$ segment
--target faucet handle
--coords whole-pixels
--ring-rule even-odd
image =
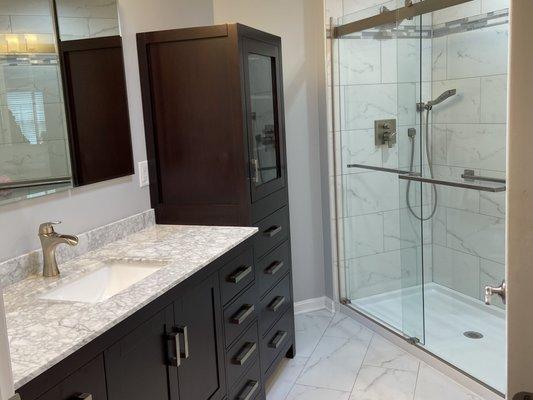
[[[39,229],[39,235],[50,234],[51,234],[55,232],[53,226],[56,225],[61,224],[61,221],[57,221],[53,222],[48,222],[40,224]]]

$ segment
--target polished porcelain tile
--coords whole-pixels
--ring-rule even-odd
[[[292,389],[286,399],[287,400],[348,400],[351,393],[346,392],[322,388],[296,384]]]
[[[319,311],[296,315],[295,320],[296,341],[298,345],[298,356],[309,357],[315,349],[333,317],[333,314],[326,310],[321,310]]]
[[[369,366],[363,366],[359,372],[350,400],[383,400],[387,399],[402,400],[412,400],[414,393],[416,383],[418,367],[416,371],[408,371]]]
[[[318,345],[310,358],[298,356],[293,360],[284,360],[266,384],[267,400],[442,400],[482,400],[449,378],[441,374],[380,336],[370,331],[353,319],[341,313],[337,313],[334,317],[328,311],[322,310],[295,316],[301,332],[307,329],[313,332],[317,329],[322,334]],[[302,347],[297,338],[297,349]],[[326,320],[327,330],[322,331]]]
[[[311,356],[304,369],[297,381],[298,384],[314,386],[329,389],[344,391],[351,391],[355,381],[355,377],[361,365],[370,341],[369,336],[365,335],[363,337],[341,338],[325,336],[321,339],[317,347]]]
[[[451,380],[432,368],[424,364],[422,364],[420,368],[417,385],[415,393],[414,400],[481,400],[481,398],[473,393],[468,391],[464,388]]]

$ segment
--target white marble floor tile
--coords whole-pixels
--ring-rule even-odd
[[[284,400],[287,396],[292,388],[297,378],[303,369],[309,358],[297,356],[293,359],[283,359],[280,365],[275,372],[270,378],[266,384],[266,391],[268,400]]]
[[[349,400],[350,392],[346,392],[328,389],[309,386],[301,385],[296,384],[292,389],[287,398],[287,400]]]
[[[299,356],[305,357],[309,357],[313,352],[333,317],[332,313],[326,310],[321,310],[317,311],[296,315],[295,319],[296,341],[297,352]]]
[[[370,341],[370,337],[363,337],[341,338],[324,336],[313,353],[297,381],[298,384],[313,386],[343,391],[351,391],[358,371],[362,363]]]
[[[419,360],[395,345],[378,335],[375,335],[372,340],[362,365],[406,371],[417,372],[420,364]]]
[[[357,337],[370,340],[374,333],[368,329],[354,319],[346,315],[341,313],[337,313],[332,320],[329,326],[326,330],[324,336],[336,337],[341,338],[348,338]]]
[[[481,398],[460,385],[422,362],[420,369],[415,393],[414,400],[481,400]]]
[[[407,371],[368,366],[363,366],[359,372],[350,400],[384,400],[388,399],[401,400],[412,400],[414,395],[418,371]]]

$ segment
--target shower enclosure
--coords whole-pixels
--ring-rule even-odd
[[[492,306],[484,304],[486,286],[499,287],[505,277],[505,189],[507,101],[508,0],[429,0],[414,2],[394,0],[342,17],[332,30],[334,107],[337,163],[337,215],[341,298],[344,303],[391,329],[494,390],[503,394],[506,380],[505,306],[499,298],[494,298]]]

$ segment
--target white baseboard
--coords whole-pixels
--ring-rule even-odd
[[[331,299],[325,296],[321,297],[309,299],[294,303],[294,310],[295,314],[299,314],[324,309],[334,312],[339,309],[339,305],[337,304]]]

